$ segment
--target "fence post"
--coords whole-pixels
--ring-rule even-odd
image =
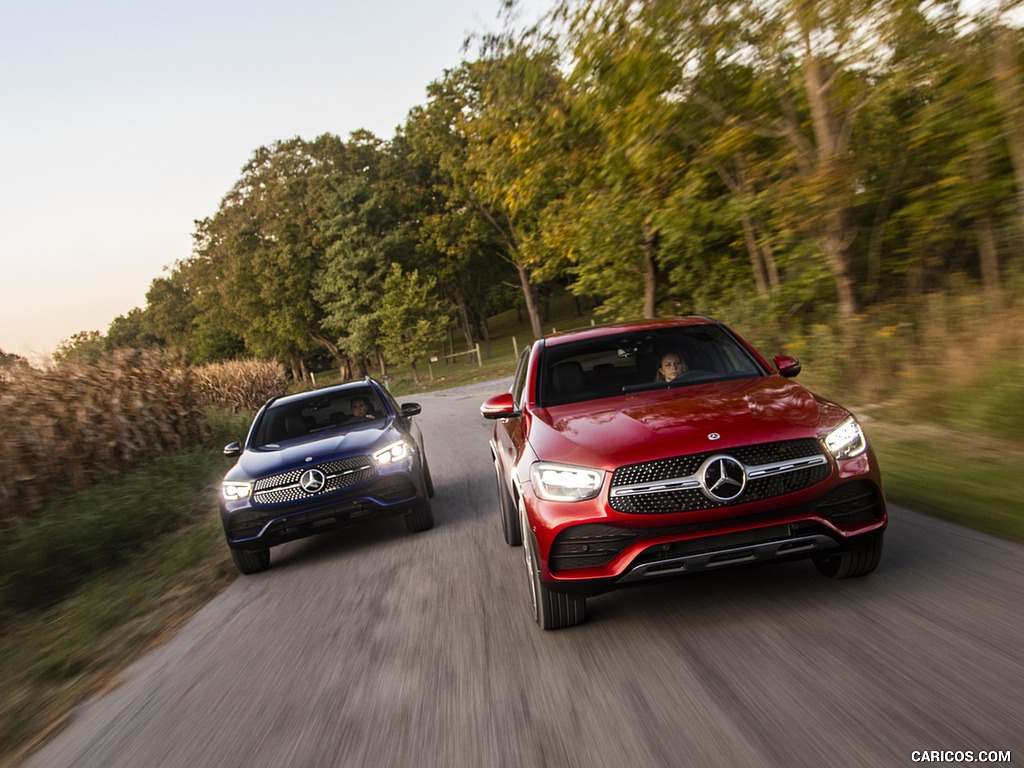
[[[515,335],[512,336],[514,352],[514,360],[518,360],[519,356],[517,342]]]
[[[476,354],[478,361],[478,367],[482,368],[482,358],[480,352],[480,346],[478,342],[476,345]]]

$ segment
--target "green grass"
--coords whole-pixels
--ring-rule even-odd
[[[228,464],[218,449],[167,457],[54,503],[38,524],[25,527],[12,547],[5,549],[2,567],[8,589],[0,635],[0,679],[4,680],[4,695],[0,700],[0,766],[13,765],[87,696],[110,685],[123,667],[174,629],[237,575],[226,549],[216,507],[216,487]],[[214,414],[211,420],[218,445],[244,429],[245,416]],[[48,606],[25,611],[23,589],[42,596]],[[138,519],[154,526],[147,535],[140,531]],[[165,519],[152,520],[154,512],[168,515]]]
[[[1024,459],[1024,445],[935,427],[902,424],[880,425],[871,424],[869,431],[881,467],[887,500],[918,511],[1013,541],[1024,542]]]

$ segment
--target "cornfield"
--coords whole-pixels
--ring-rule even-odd
[[[242,360],[211,364],[193,369],[193,375],[203,398],[204,403],[230,409],[233,414],[244,411],[255,412],[270,398],[285,392],[287,381],[283,367],[275,362],[252,360]]]
[[[125,350],[111,355],[94,364],[63,364],[51,370],[17,369],[0,381],[0,504],[0,531],[8,530],[36,513],[43,505],[61,493],[76,490],[123,469],[164,454],[190,449],[202,445],[209,435],[201,394],[193,375],[179,356],[155,351]]]

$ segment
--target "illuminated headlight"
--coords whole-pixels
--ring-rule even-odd
[[[826,436],[825,441],[826,446],[836,460],[853,458],[863,453],[867,447],[867,443],[864,434],[852,415]]]
[[[531,472],[535,491],[540,498],[553,501],[577,501],[589,499],[598,495],[603,484],[604,472],[587,468],[539,462],[533,465]]]
[[[224,499],[230,501],[238,500],[246,498],[251,494],[251,483],[241,482],[224,481],[222,485],[222,494]]]
[[[398,461],[409,455],[410,451],[409,445],[404,441],[399,441],[389,445],[385,448],[374,453],[373,457],[376,462],[381,465],[387,465]]]

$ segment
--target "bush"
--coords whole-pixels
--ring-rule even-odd
[[[115,481],[109,481],[50,502],[36,519],[24,522],[10,538],[0,561],[0,606],[9,610],[35,609],[61,600],[95,575],[115,568],[143,551],[162,535],[192,522],[195,516],[209,511],[216,504],[216,492],[211,481],[223,468],[223,457],[211,451],[193,451],[159,458],[149,465],[126,473]],[[208,497],[209,503],[197,509],[194,499],[198,494]]]

